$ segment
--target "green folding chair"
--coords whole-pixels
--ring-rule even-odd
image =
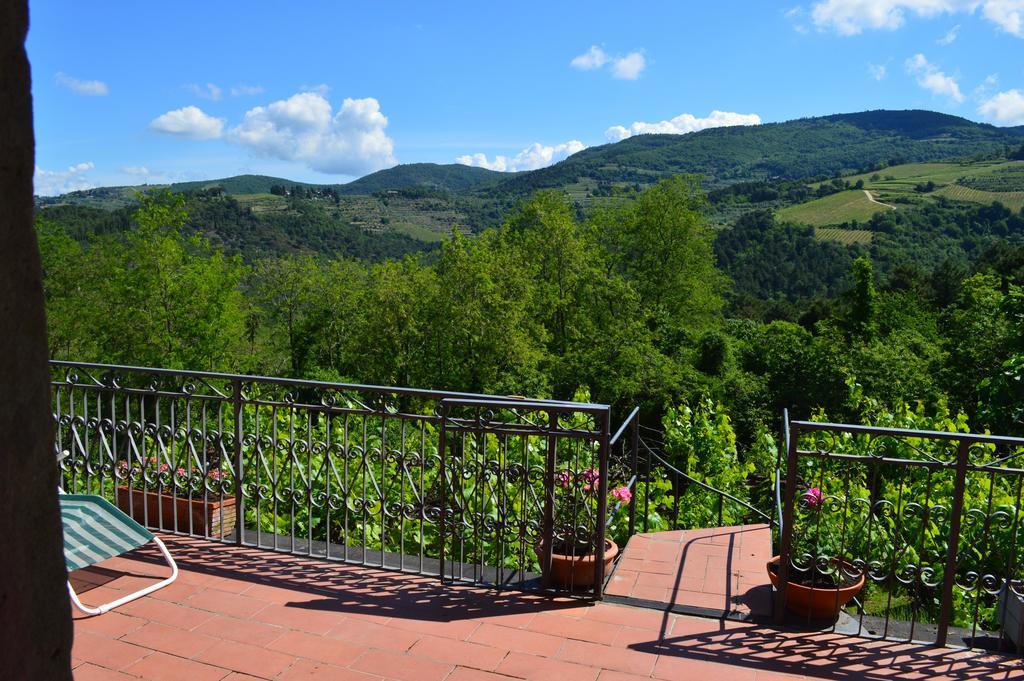
[[[140,547],[152,540],[162,552],[171,570],[171,575],[167,578],[131,594],[97,607],[89,607],[82,604],[69,580],[68,587],[72,601],[79,610],[89,614],[101,614],[160,589],[172,583],[178,575],[178,569],[172,557],[161,540],[104,498],[92,495],[77,495],[60,493],[59,497],[63,527],[64,550],[68,573],[90,566]]]

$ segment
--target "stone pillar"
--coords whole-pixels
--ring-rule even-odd
[[[28,0],[0,0],[0,679],[12,681],[71,679],[70,659],[72,630],[56,490],[58,478],[53,446],[45,316],[40,257],[33,227],[34,142],[30,70],[24,45],[28,24]]]

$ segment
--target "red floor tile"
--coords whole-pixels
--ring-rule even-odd
[[[218,642],[216,638],[154,622],[150,622],[143,627],[124,636],[121,640],[141,647],[163,652],[183,658],[194,658]]]
[[[489,645],[455,640],[431,636],[423,636],[409,651],[409,655],[416,657],[421,657],[451,664],[491,671],[495,670],[505,656],[508,650]]]
[[[336,628],[332,629],[326,634],[326,638],[335,639],[370,648],[392,650],[398,652],[404,652],[411,648],[420,638],[419,634],[398,629],[392,629],[381,625],[361,623],[354,620],[342,620]]]
[[[365,652],[364,648],[339,641],[298,631],[290,631],[268,645],[268,649],[294,656],[342,667],[349,665]]]
[[[552,657],[558,652],[564,641],[562,637],[531,631],[499,626],[485,622],[470,636],[470,641],[491,646],[500,650],[522,652],[543,656]]]
[[[134,676],[130,676],[126,674],[88,663],[85,663],[75,667],[73,675],[75,681],[127,681],[139,678]]]
[[[230,670],[237,671],[256,676],[272,678],[289,667],[295,660],[295,656],[278,652],[264,648],[231,641],[225,641],[221,640],[196,657],[198,661]]]
[[[534,681],[595,681],[600,671],[597,667],[520,653],[510,653],[498,668],[498,673]]]
[[[77,660],[120,671],[152,653],[150,649],[137,646],[127,643],[82,631],[75,633],[72,654]]]
[[[443,681],[454,668],[454,665],[417,658],[411,655],[384,651],[370,651],[350,666],[351,669],[402,681]]]
[[[297,661],[289,668],[276,677],[276,681],[380,681],[383,677],[363,673],[350,669],[304,659]]]
[[[141,677],[150,681],[218,681],[228,675],[229,670],[208,665],[159,652],[154,653],[125,670],[129,674]]]
[[[289,630],[279,626],[248,620],[217,616],[208,620],[194,629],[194,632],[217,638],[252,644],[253,645],[264,646],[279,638]]]

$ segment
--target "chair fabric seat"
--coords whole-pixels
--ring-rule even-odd
[[[59,496],[64,536],[64,551],[68,572],[80,569],[122,554],[144,545],[155,536],[104,498],[93,495],[69,495],[63,494]]]

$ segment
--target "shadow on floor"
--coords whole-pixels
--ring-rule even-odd
[[[287,606],[312,610],[436,621],[468,620],[546,611],[588,608],[592,602],[546,594],[445,583],[437,577],[398,573],[394,571],[327,561],[321,559],[271,553],[264,549],[219,544],[185,537],[171,537],[164,535],[164,539],[181,571],[245,582],[281,590],[282,603]],[[73,573],[72,584],[87,589],[105,585],[118,577],[147,575],[95,566]],[[158,564],[162,559],[156,551],[147,547],[125,554],[124,558]]]
[[[1024,679],[1024,663],[1018,658],[960,649],[940,648],[928,645],[857,638],[832,633],[784,632],[760,624],[722,621],[717,623],[688,621],[685,626],[688,631],[654,641],[632,644],[633,649],[663,656],[703,661],[758,670],[832,679],[942,679],[980,681]]]

